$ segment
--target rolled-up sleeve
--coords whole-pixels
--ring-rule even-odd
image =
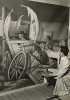
[[[58,58],[59,56],[59,52],[55,52],[51,50],[47,50],[46,52],[48,56],[48,57],[53,58],[59,59]]]

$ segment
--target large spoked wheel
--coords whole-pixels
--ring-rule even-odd
[[[11,80],[17,80],[22,78],[25,72],[26,68],[26,53],[22,52],[20,53],[18,53],[13,59],[9,67],[8,72],[8,79]]]

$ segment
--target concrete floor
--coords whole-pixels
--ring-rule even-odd
[[[17,89],[12,90],[3,92],[4,91],[0,92],[0,100],[47,100],[48,97],[52,96],[53,90],[53,86],[51,86],[47,87],[47,84],[43,83],[42,84],[32,85],[33,86],[24,87]],[[60,96],[61,100],[70,100],[70,96],[63,96],[65,97],[61,97]],[[59,100],[57,99],[52,99],[55,100]]]
[[[38,84],[40,85],[35,85],[24,88],[14,90],[6,92],[4,92],[0,93],[0,100],[46,100],[47,97],[51,95],[49,94],[52,94],[52,87],[47,88],[47,85],[45,84]]]
[[[35,85],[36,84],[33,84],[30,80],[30,85],[29,82],[30,78],[29,80],[24,82],[22,81],[16,82],[13,84],[9,84],[11,85],[13,85],[7,88],[7,86],[4,90],[0,91],[0,100],[47,100],[48,97],[52,96],[53,92],[53,86],[51,86],[47,87],[47,84],[43,83]],[[61,100],[70,100],[70,96],[64,96],[59,98],[61,98]],[[59,100],[57,99],[52,99],[55,100]],[[17,82],[17,87],[16,85]]]

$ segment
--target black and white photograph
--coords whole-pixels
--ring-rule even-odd
[[[0,100],[70,100],[70,0],[0,0]]]

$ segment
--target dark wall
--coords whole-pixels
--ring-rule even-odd
[[[50,4],[40,3],[36,2],[38,3],[34,2],[30,2],[26,4],[28,5],[32,8],[33,8],[36,13],[37,13],[39,20],[44,21],[48,21],[52,22],[50,21],[55,22],[63,22],[61,23],[65,22],[68,22],[69,17],[68,19],[69,12],[69,8],[61,6],[54,5]]]

